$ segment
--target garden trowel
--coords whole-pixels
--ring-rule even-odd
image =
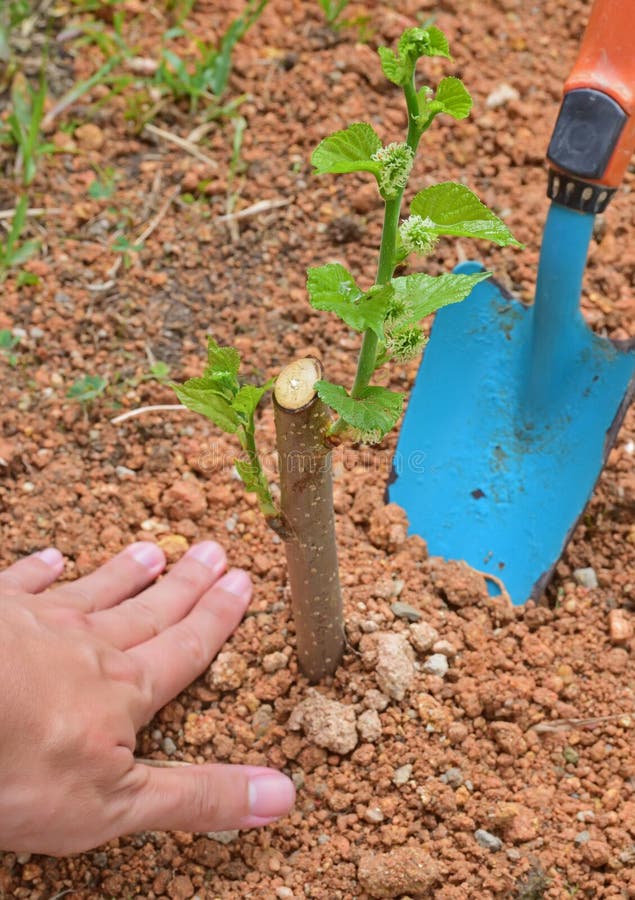
[[[635,145],[635,18],[630,0],[595,0],[576,65],[566,83],[561,107],[547,153],[549,163],[548,196],[551,200],[543,236],[534,304],[524,306],[492,279],[479,283],[466,300],[438,311],[402,426],[388,494],[408,512],[411,530],[425,538],[431,554],[465,561],[502,582],[515,604],[540,596],[588,501],[635,390],[635,339],[617,343],[593,333],[584,321],[578,302],[595,215],[604,210],[622,180]],[[455,270],[461,273],[481,272],[482,265],[468,261]]]

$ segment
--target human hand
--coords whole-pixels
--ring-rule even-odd
[[[266,825],[289,810],[296,796],[291,780],[275,770],[255,766],[213,765],[163,768],[146,766],[134,759],[136,733],[154,713],[203,672],[242,618],[252,594],[248,573],[237,569],[225,573],[226,557],[220,545],[208,541],[192,547],[161,582],[151,584],[166,564],[162,551],[152,543],[135,543],[91,574],[46,591],[63,570],[63,556],[52,548],[33,554],[0,573],[0,849],[60,856],[90,849],[115,837],[141,830],[217,831]]]

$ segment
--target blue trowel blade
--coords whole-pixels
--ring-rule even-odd
[[[594,217],[552,204],[544,231],[535,303],[531,306],[522,305],[492,280],[481,282],[464,302],[443,308],[437,314],[402,425],[388,498],[406,508],[412,532],[424,537],[432,554],[467,561],[470,565],[501,579],[515,604],[541,594],[591,494],[635,387],[635,351],[632,345],[622,348],[590,331],[579,310],[580,290]],[[466,275],[483,269],[478,263],[464,263],[455,270]]]

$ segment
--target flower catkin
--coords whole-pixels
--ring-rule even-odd
[[[405,250],[409,253],[415,253],[421,255],[427,255],[432,251],[438,242],[438,235],[433,232],[430,228],[430,220],[425,219],[417,215],[412,215],[402,222],[399,229],[400,237]]]
[[[414,358],[425,344],[426,338],[420,326],[412,326],[400,329],[387,335],[386,340],[386,347],[394,360],[404,362]]]
[[[406,143],[392,143],[381,148],[372,156],[373,160],[380,163],[381,169],[379,176],[379,186],[380,192],[384,198],[394,197],[405,187],[414,161],[414,152]]]

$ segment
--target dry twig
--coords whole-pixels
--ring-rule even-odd
[[[157,126],[147,123],[143,128],[152,134],[174,144],[187,152],[195,158],[204,163],[212,168],[218,168],[218,163],[210,157],[205,154],[190,140],[183,138]]]

